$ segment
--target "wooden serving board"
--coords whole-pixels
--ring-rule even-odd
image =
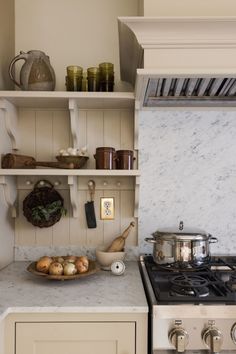
[[[92,260],[89,260],[89,267],[88,271],[84,273],[80,273],[72,275],[52,275],[43,273],[36,270],[36,263],[38,262],[33,262],[27,267],[27,271],[37,276],[39,276],[43,277],[47,279],[54,280],[73,280],[88,276],[97,272],[101,269],[100,268],[96,262]]]

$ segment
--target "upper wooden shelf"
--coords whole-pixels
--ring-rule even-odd
[[[43,169],[39,168],[34,169],[0,169],[0,176],[25,176],[29,175],[34,176],[111,176],[109,177],[116,176],[140,176],[140,170],[116,170],[118,169],[111,170],[107,170],[85,169],[53,169],[45,168]]]
[[[82,109],[112,109],[133,108],[135,100],[133,92],[78,92],[56,91],[0,91],[0,99],[6,99],[17,107],[42,108],[69,108],[69,100],[74,99],[77,103],[78,107]]]

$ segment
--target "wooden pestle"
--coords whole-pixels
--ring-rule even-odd
[[[109,252],[117,252],[122,251],[125,245],[125,241],[129,234],[133,226],[134,228],[135,224],[134,222],[131,222],[129,226],[125,229],[121,236],[119,236],[113,240],[113,241],[106,251]]]

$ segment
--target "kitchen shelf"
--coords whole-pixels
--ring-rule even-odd
[[[135,100],[133,92],[79,92],[57,91],[0,91],[0,100],[6,100],[11,103],[16,107],[33,108],[64,108],[68,109],[70,100],[74,100],[77,104],[80,109],[114,109],[133,108]]]
[[[105,170],[85,169],[0,169],[0,176],[56,176],[106,176],[113,177],[111,176],[135,177],[140,176],[139,170]]]
[[[108,134],[108,130],[112,128],[117,118],[120,119],[119,113],[112,114],[111,111],[129,110],[134,111],[133,138],[133,145],[135,150],[138,150],[138,114],[133,92],[78,92],[56,91],[0,91],[0,111],[5,121],[6,131],[10,139],[13,151],[20,153],[19,118],[24,110],[31,111],[43,111],[66,110],[69,114],[69,121],[73,147],[79,148],[81,144],[81,130],[83,127],[84,118],[88,111],[98,110],[107,111],[111,122],[107,119],[107,127],[106,134]],[[47,168],[25,169],[0,169],[0,185],[2,185],[4,192],[5,200],[11,209],[12,216],[16,217],[16,209],[15,202],[10,195],[9,190],[12,185],[12,178],[23,176],[63,176],[67,177],[67,183],[69,187],[70,199],[74,218],[79,217],[79,194],[78,192],[79,176],[97,177],[101,176],[108,177],[130,177],[134,179],[135,190],[134,191],[134,217],[138,216],[140,174],[139,170],[97,170],[90,166],[86,169],[55,169]],[[95,113],[90,113],[94,125],[96,129],[98,124],[96,121],[100,117]],[[96,130],[94,131],[94,136],[90,136],[90,140],[96,140]],[[125,135],[126,122],[123,118],[123,131]],[[90,145],[91,151],[94,151],[95,147]],[[40,112],[43,121],[45,115]],[[24,139],[28,139],[27,133]],[[55,117],[55,125],[57,124]]]

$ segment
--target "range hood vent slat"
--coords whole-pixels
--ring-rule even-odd
[[[162,92],[162,96],[167,97],[165,96],[169,96],[170,86],[171,88],[172,79],[170,78],[166,78],[168,79],[164,79],[163,89]]]
[[[220,78],[216,79],[214,79],[208,93],[208,95],[212,97],[216,95],[217,95],[218,90],[219,90],[222,85],[224,79]]]
[[[236,95],[236,79],[235,79],[233,84],[227,94],[228,96],[232,96]]]
[[[155,101],[161,102],[162,107],[165,100],[172,104],[178,102],[178,99],[181,99],[180,105],[183,105],[183,102],[192,101],[190,100],[205,102],[208,100],[214,100],[223,98],[225,99],[230,96],[230,98],[236,98],[236,78],[210,78],[182,77],[178,78],[162,77],[159,78],[152,78],[148,80],[147,88],[144,100],[144,106],[148,106],[152,107]]]
[[[220,96],[224,96],[226,95],[228,91],[231,87],[233,83],[233,79],[229,78],[227,78],[225,82],[218,95]]]
[[[201,82],[198,92],[197,96],[198,95],[200,97],[205,96],[205,94],[207,90],[207,88],[208,88],[211,81],[211,79],[209,78],[203,78],[201,81]]]
[[[177,97],[181,95],[181,93],[184,82],[185,79],[183,78],[179,78],[178,80],[177,78],[176,90],[175,88],[174,96]]]
[[[191,78],[189,81],[187,92],[187,96],[191,96],[194,95],[195,89],[196,91],[196,86],[198,82],[199,79],[197,78]]]

